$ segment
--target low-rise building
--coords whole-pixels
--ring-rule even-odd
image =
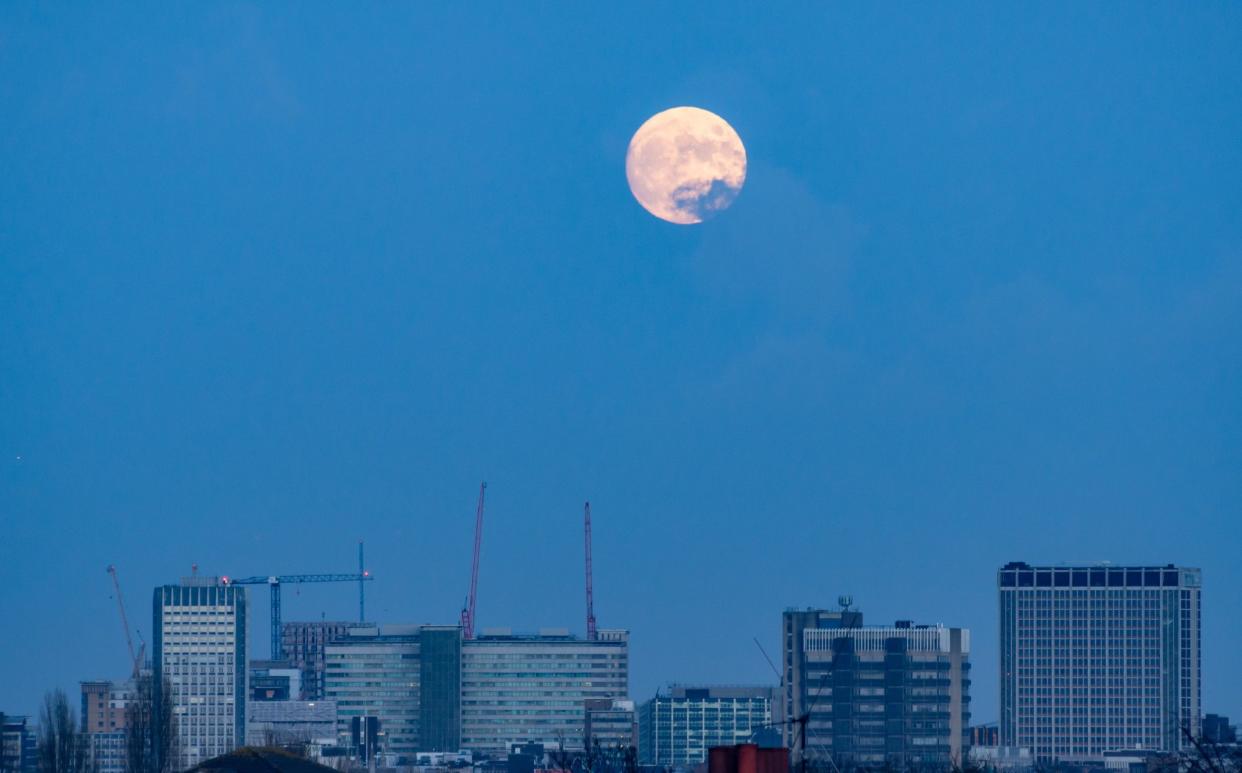
[[[605,750],[626,749],[635,746],[637,733],[635,703],[629,700],[606,698],[595,698],[584,701],[584,722],[586,745],[590,748],[598,747]]]
[[[714,747],[729,747],[753,742],[758,734],[773,725],[773,706],[780,703],[777,688],[757,686],[705,685],[671,685],[666,693],[660,693],[642,704],[639,711],[639,760],[641,764],[663,766],[693,766],[707,762],[709,750]]]
[[[258,701],[251,704],[248,711],[247,744],[254,746],[286,746],[314,744],[329,745],[337,743],[336,716],[337,707],[333,701]]]

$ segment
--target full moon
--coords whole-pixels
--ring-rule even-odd
[[[714,113],[696,107],[674,107],[654,115],[639,127],[629,144],[626,161],[626,173],[630,188],[637,201],[652,215],[676,224],[696,224],[713,216],[730,205],[738,195],[745,181],[747,161],[745,149],[738,134],[727,122]]]

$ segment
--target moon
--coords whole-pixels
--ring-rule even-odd
[[[694,107],[680,106],[657,113],[641,125],[630,141],[626,159],[626,176],[634,197],[652,215],[672,223],[686,225],[700,223],[730,206],[739,193],[745,181],[747,164],[746,151],[737,132],[721,117],[709,111]]]

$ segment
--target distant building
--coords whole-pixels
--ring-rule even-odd
[[[0,714],[0,767],[0,771],[7,773],[36,773],[38,768],[37,749],[37,737],[33,726],[25,716]]]
[[[125,773],[127,768],[127,731],[112,731],[99,733],[90,733],[86,737],[92,773]]]
[[[313,622],[283,622],[281,634],[283,656],[294,667],[302,671],[300,700],[315,701],[324,699],[324,657],[326,644],[344,635],[353,623],[338,621],[317,621]]]
[[[319,701],[313,702],[292,700],[288,701],[261,701],[252,703],[249,709],[247,732],[247,744],[253,746],[290,746],[317,743],[323,745],[333,745],[337,743],[336,717],[336,704],[330,701]]]
[[[245,586],[224,585],[215,577],[183,578],[182,584],[156,587],[153,596],[154,711],[158,716],[164,701],[170,701],[177,726],[179,758],[173,769],[183,770],[242,746],[245,739],[248,672],[246,655],[247,599]],[[165,679],[171,692],[165,693]]]
[[[1000,613],[1000,745],[1030,748],[1039,763],[1100,761],[1107,751],[1126,749],[1177,751],[1186,747],[1183,728],[1197,736],[1200,731],[1200,570],[1172,566],[1034,566],[1014,561],[997,572]]]
[[[753,742],[758,734],[772,726],[774,703],[779,710],[779,689],[772,687],[717,686],[694,686],[672,685],[666,694],[658,694],[641,705],[639,712],[639,764],[662,766],[696,766],[708,760],[708,750],[717,746],[731,746]]]
[[[786,773],[790,770],[788,749],[782,748],[761,748],[754,744],[738,744],[740,745],[714,747],[710,749],[707,766],[708,773]]]
[[[968,761],[976,767],[987,770],[1010,771],[1021,771],[1030,770],[1035,767],[1035,761],[1029,748],[1008,747],[996,745],[984,746],[977,746],[971,745],[968,754]]]
[[[250,660],[249,693],[251,702],[286,701],[297,701],[302,693],[301,686],[302,670],[293,667],[288,661]]]
[[[126,707],[134,692],[134,685],[132,681],[116,682],[106,680],[80,681],[81,696],[80,715],[81,731],[85,733],[104,733],[122,731],[126,730]]]
[[[1203,718],[1202,738],[1205,743],[1220,745],[1237,745],[1237,728],[1229,723],[1229,717],[1210,713]]]
[[[969,743],[971,748],[999,746],[999,727],[997,723],[988,723],[984,724],[970,726],[970,739]]]
[[[806,659],[804,649],[804,633],[809,630],[855,628],[863,625],[862,611],[849,610],[847,604],[841,609],[833,610],[812,608],[800,609],[791,608],[784,611],[782,618],[782,647],[784,671],[783,680],[784,718],[791,719],[802,716],[805,710],[806,696],[800,686],[806,682]],[[786,724],[784,728],[785,746],[792,749],[796,730],[793,725]],[[842,603],[849,600],[842,596]]]
[[[129,702],[134,696],[135,686],[133,680],[118,682],[104,680],[80,681],[81,697],[80,718],[81,730],[87,737],[93,773],[124,773],[126,762],[125,738],[127,725],[127,710]]]
[[[454,626],[380,625],[356,625],[325,645],[325,695],[336,704],[337,732],[341,744],[357,751],[353,719],[371,717],[378,719],[377,752],[411,762],[419,751],[456,751],[460,741],[460,627]]]
[[[533,635],[515,635],[508,629],[486,629],[477,638],[462,642],[461,695],[461,746],[496,756],[507,755],[511,745],[532,742],[551,748],[583,749],[585,734],[585,701],[592,699],[628,699],[628,631],[599,629],[595,641],[571,636],[567,629],[544,629]]]
[[[634,702],[630,700],[609,698],[592,698],[584,700],[584,735],[589,748],[599,747],[608,750],[621,750],[636,746],[636,715]]]
[[[899,767],[943,767],[964,762],[969,746],[969,631],[965,629],[923,625],[900,621],[889,627],[862,625],[861,613],[852,611],[790,610],[783,615],[784,656],[792,694],[786,693],[793,710],[787,721],[787,742],[798,761],[804,744],[811,759],[828,757],[838,768],[892,765]],[[805,740],[791,729],[805,727]]]

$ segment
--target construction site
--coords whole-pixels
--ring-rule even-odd
[[[323,761],[339,760],[339,765],[392,767],[505,758],[519,747],[580,754],[594,747],[629,748],[636,743],[635,706],[629,699],[629,631],[598,627],[594,609],[591,508],[587,501],[582,509],[584,627],[581,636],[559,627],[525,631],[479,626],[476,615],[487,490],[485,481],[478,488],[468,586],[456,621],[441,626],[369,621],[366,609],[367,585],[377,579],[366,566],[363,542],[358,543],[357,572],[235,576],[199,574],[197,566],[177,584],[155,588],[151,644],[130,623],[116,566],[107,567],[130,659],[128,681],[83,683],[84,726],[97,734],[99,773],[124,773],[121,755],[107,753],[126,726],[124,710],[145,680],[153,685],[154,701],[171,701],[177,722],[176,768],[186,768],[242,745],[284,745]],[[356,620],[286,621],[282,612],[282,587],[356,582],[358,607]],[[269,621],[265,658],[250,653],[249,586],[267,586]]]

